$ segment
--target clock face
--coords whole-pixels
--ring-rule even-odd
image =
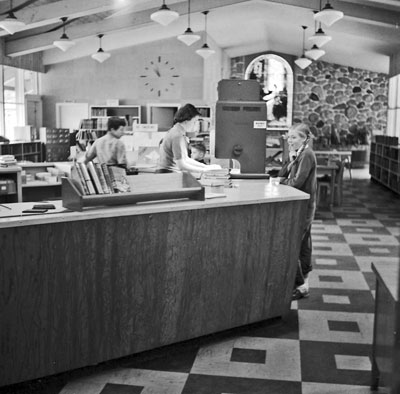
[[[152,97],[165,98],[165,97],[172,98],[178,98],[181,78],[175,65],[166,57],[159,55],[154,58],[147,60],[140,75],[140,83],[143,93]]]

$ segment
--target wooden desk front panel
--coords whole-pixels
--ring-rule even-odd
[[[373,344],[374,362],[376,362],[379,372],[379,386],[388,388],[391,386],[391,382],[393,370],[393,356],[395,337],[395,301],[382,281],[379,278],[376,283],[376,296],[375,317],[374,340]]]
[[[289,310],[301,235],[301,228],[307,200],[293,201],[162,213],[0,229],[0,281],[2,290],[0,294],[1,348],[0,386],[56,373],[97,363],[168,344],[281,315]]]

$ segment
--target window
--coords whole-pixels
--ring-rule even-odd
[[[0,135],[3,135],[10,140],[14,140],[14,126],[25,126],[25,94],[38,94],[38,80],[36,72],[14,68],[15,67],[1,66],[1,81],[3,88],[3,92],[2,99],[0,103]]]
[[[285,128],[291,125],[292,119],[293,82],[293,72],[288,62],[280,56],[272,54],[266,54],[257,57],[250,62],[245,72],[245,79],[256,79],[260,84],[262,91],[262,97],[267,106],[267,116],[268,128]]]

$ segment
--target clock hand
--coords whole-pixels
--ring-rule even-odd
[[[159,71],[158,68],[154,68],[154,71],[159,78],[161,76]]]

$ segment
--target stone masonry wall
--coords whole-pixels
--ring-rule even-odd
[[[310,125],[313,133],[321,144],[332,145],[340,145],[365,144],[367,139],[376,134],[383,134],[386,128],[388,103],[388,75],[319,61],[312,63],[306,70],[301,70],[296,67],[294,101],[293,122],[304,122]]]
[[[387,120],[388,98],[388,75],[340,65],[317,61],[304,70],[294,66],[294,74],[293,123],[302,122],[309,124],[313,133],[316,138],[315,143],[322,146],[355,145],[367,143],[372,135],[385,133]],[[231,59],[231,78],[243,78],[245,70],[244,56]]]

